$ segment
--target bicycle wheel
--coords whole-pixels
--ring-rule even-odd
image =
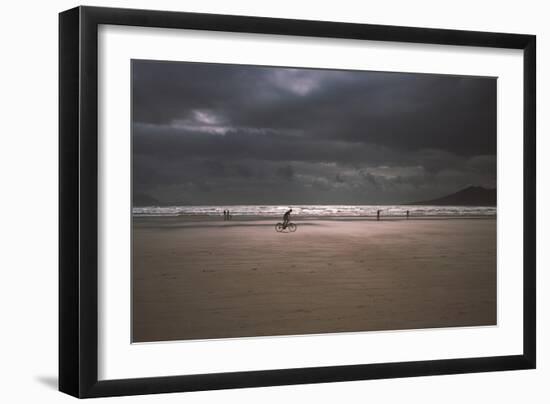
[[[278,232],[282,232],[283,230],[283,224],[281,223],[277,223],[275,226],[275,230]]]
[[[297,229],[297,225],[293,223],[289,223],[288,228],[290,232],[295,232]]]

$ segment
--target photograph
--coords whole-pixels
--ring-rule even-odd
[[[134,59],[130,60],[131,104],[131,329],[131,343],[412,330],[451,327],[497,326],[497,77],[315,68],[296,66],[270,66]]]

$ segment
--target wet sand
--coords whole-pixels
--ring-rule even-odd
[[[359,220],[355,219],[294,219],[298,226],[296,233],[277,233],[273,227],[277,220],[264,218],[224,221],[220,218],[133,218],[133,342],[261,336],[488,325],[496,325],[496,218]]]

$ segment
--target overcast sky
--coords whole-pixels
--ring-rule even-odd
[[[153,199],[166,204],[207,204],[218,205],[241,204],[364,204],[403,203],[439,197],[470,185],[496,187],[496,78],[329,70],[133,60],[132,65],[133,129],[133,183],[134,205],[145,204]]]

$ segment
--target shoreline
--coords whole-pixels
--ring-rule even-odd
[[[183,220],[208,221],[253,221],[261,220],[282,221],[282,217],[278,216],[256,215],[236,215],[228,220],[224,219],[223,216],[217,215],[186,214],[174,215],[139,215],[132,214],[132,220],[176,219]],[[431,215],[415,216],[397,215],[380,215],[380,221],[397,220],[430,220],[439,219],[443,220],[464,219],[496,219],[498,215]],[[291,215],[291,222],[323,220],[342,221],[377,221],[377,215],[359,216],[307,216]]]

